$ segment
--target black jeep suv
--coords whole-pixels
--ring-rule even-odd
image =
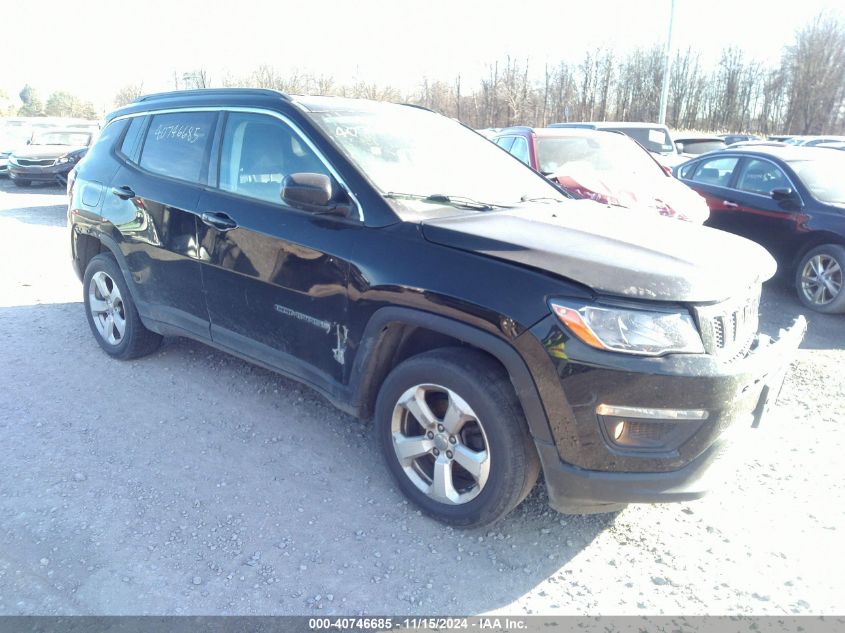
[[[802,317],[775,342],[757,335],[759,286],[774,273],[774,261],[753,242],[716,230],[613,209],[588,200],[573,200],[511,155],[457,122],[417,107],[329,97],[291,97],[274,91],[226,89],[149,95],[109,115],[100,137],[69,179],[69,223],[74,267],[82,280],[86,315],[98,344],[113,358],[131,359],[155,351],[163,335],[187,336],[302,381],[351,414],[374,421],[388,467],[404,493],[430,515],[457,526],[480,526],[506,515],[530,492],[542,468],[552,506],[563,512],[605,512],[626,503],[695,499],[706,490],[702,475],[727,442],[727,428],[757,425],[775,397],[805,327]]]

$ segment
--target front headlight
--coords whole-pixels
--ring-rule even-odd
[[[551,308],[560,321],[584,343],[602,350],[649,356],[657,356],[668,353],[705,353],[701,337],[691,316],[682,312],[664,312],[612,307],[573,304],[567,305],[555,300],[550,302]]]
[[[75,163],[79,161],[81,157],[81,155],[77,153],[73,153],[71,154],[67,154],[61,157],[56,160],[56,164],[60,164]]]

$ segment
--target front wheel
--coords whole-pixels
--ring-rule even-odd
[[[27,179],[16,178],[12,178],[12,181],[15,186],[25,187],[29,187],[31,185],[31,181]]]
[[[413,357],[397,366],[384,381],[376,405],[376,425],[387,464],[403,493],[425,513],[443,522],[460,527],[480,527],[497,521],[517,506],[531,490],[539,475],[539,460],[518,401],[506,372],[498,363],[484,353],[460,348],[444,348]]]
[[[825,244],[808,251],[801,260],[796,271],[795,285],[799,299],[805,306],[822,313],[840,313],[845,312],[845,292],[843,292],[843,270],[845,270],[845,247],[837,244]]]

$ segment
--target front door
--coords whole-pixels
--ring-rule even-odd
[[[289,207],[281,201],[281,181],[287,174],[308,172],[332,175],[304,138],[286,122],[268,114],[228,112],[221,141],[218,187],[203,193],[198,203],[200,259],[214,342],[314,383],[343,380],[346,362],[348,261],[357,231],[362,230],[359,221],[313,213]]]
[[[793,240],[796,233],[795,223],[799,220],[800,203],[797,197],[779,201],[772,198],[772,191],[776,189],[794,189],[793,185],[778,165],[766,159],[746,157],[739,167],[731,198],[736,207],[732,209],[729,218],[731,230],[761,244],[780,260],[785,262],[794,252]]]

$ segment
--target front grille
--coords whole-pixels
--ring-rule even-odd
[[[55,163],[55,159],[33,159],[17,158],[16,161],[19,165],[24,166],[49,166]]]
[[[752,344],[758,329],[759,317],[760,288],[756,287],[752,293],[739,300],[732,300],[709,306],[698,306],[694,309],[706,351],[722,359],[733,360],[745,356]]]

